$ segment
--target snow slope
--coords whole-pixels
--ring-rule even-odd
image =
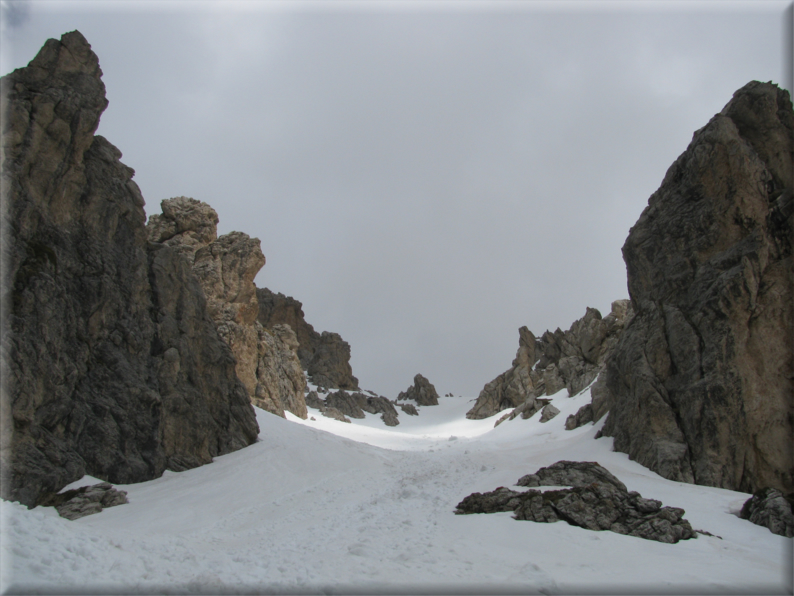
[[[210,593],[667,593],[752,594],[792,593],[792,542],[735,516],[748,494],[667,481],[611,449],[611,438],[593,439],[599,425],[564,431],[564,419],[590,399],[588,392],[570,399],[562,392],[553,398],[561,414],[547,423],[517,418],[492,428],[497,417],[478,421],[464,419],[472,399],[442,397],[438,406],[420,408],[418,418],[400,413],[400,426],[387,429],[375,414],[349,424],[328,419],[310,408],[310,420],[282,419],[257,409],[261,440],[246,449],[218,458],[210,465],[123,487],[131,503],[71,522],[49,507],[29,510],[16,503],[2,502],[2,588],[5,593]],[[717,534],[670,545],[612,533],[587,531],[564,523],[544,524],[512,520],[510,513],[455,516],[455,505],[469,493],[513,485],[519,477],[561,459],[599,461],[630,488],[667,505],[683,507],[693,527]]]

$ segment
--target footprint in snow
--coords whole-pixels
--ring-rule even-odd
[[[356,543],[348,546],[348,551],[351,555],[364,557],[368,555],[367,554],[366,545],[360,543]]]

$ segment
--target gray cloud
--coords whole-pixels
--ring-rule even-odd
[[[4,27],[12,28],[18,28],[25,24],[29,17],[29,0],[3,0],[0,3],[0,20]]]
[[[352,345],[354,371],[366,386],[392,397],[422,371],[442,391],[475,396],[485,383],[508,367],[517,347],[517,327],[527,324],[534,332],[568,326],[591,305],[608,312],[611,300],[628,296],[619,248],[669,166],[701,126],[728,101],[734,91],[752,79],[781,81],[781,5],[704,5],[698,10],[576,9],[531,9],[535,4],[510,5],[510,10],[358,10],[132,11],[35,10],[13,40],[15,55],[30,60],[45,39],[78,27],[99,54],[110,103],[99,130],[121,149],[154,213],[163,198],[183,194],[207,201],[219,211],[221,233],[238,229],[260,238],[268,261],[256,283],[301,299],[308,318],[317,328],[340,332]]]

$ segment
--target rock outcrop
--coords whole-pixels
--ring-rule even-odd
[[[399,423],[398,414],[392,402],[383,396],[365,396],[365,402],[361,406],[363,410],[373,414],[381,414],[381,420],[388,426],[397,426]]]
[[[556,486],[584,487],[594,483],[603,483],[610,484],[622,491],[627,491],[626,486],[605,468],[596,462],[586,462],[562,460],[549,466],[541,468],[533,474],[529,474],[520,478],[516,484],[525,487]]]
[[[302,308],[302,303],[281,293],[275,293],[266,288],[259,288],[257,292],[259,307],[258,321],[267,329],[277,324],[288,324],[296,333],[298,344],[298,357],[310,380],[317,386],[348,390],[358,390],[358,379],[353,375],[350,363],[351,352],[349,344],[343,340],[339,334],[325,331],[319,334],[306,320]]]
[[[251,399],[254,404],[270,412],[280,415],[286,410],[303,419],[308,415],[304,394],[306,379],[297,356],[297,341],[294,331],[287,325],[276,325],[269,329],[265,329],[257,321],[255,325],[258,336],[258,356],[256,372],[257,378],[255,393]]]
[[[342,412],[335,408],[330,406],[328,406],[321,409],[321,414],[326,417],[347,423],[351,422]]]
[[[609,484],[595,484],[584,487],[541,492],[530,489],[515,512],[514,519],[547,523],[563,520],[572,525],[596,531],[608,530],[617,533],[672,544],[682,540],[696,538],[696,534],[687,520],[683,519],[684,509],[662,506],[660,501],[643,498],[637,491],[627,492],[621,491]]]
[[[405,391],[400,393],[396,401],[411,400],[415,401],[418,406],[427,406],[438,405],[438,401],[439,397],[434,386],[421,373],[414,376],[414,384]]]
[[[312,390],[307,393],[305,397],[305,402],[307,406],[316,409],[321,410],[325,405],[324,401],[320,398],[318,392]]]
[[[519,406],[501,416],[494,425],[494,427],[507,420],[512,420],[519,416],[523,419],[528,419],[535,415],[537,412],[541,411],[550,403],[551,399],[539,398],[528,399]]]
[[[395,426],[399,424],[398,414],[392,402],[386,398],[375,394],[369,396],[359,392],[349,393],[343,390],[339,390],[328,394],[324,400],[320,398],[317,392],[311,390],[306,397],[307,406],[320,410],[321,414],[339,420],[350,422],[345,416],[358,419],[365,419],[365,412],[373,414],[381,414],[381,420],[388,426]]]
[[[626,324],[632,318],[632,310],[628,300],[613,301],[611,314],[603,318],[597,309],[588,308],[584,317],[574,322],[566,333],[558,329],[554,332],[547,331],[537,339],[527,327],[519,328],[519,348],[510,369],[485,385],[473,407],[466,415],[470,420],[486,418],[506,409],[522,407],[522,416],[527,418],[540,409],[533,402],[538,396],[551,395],[567,388],[569,396],[576,395],[592,383],[604,368],[606,360]]]
[[[398,405],[405,414],[412,416],[417,416],[418,412],[413,404],[404,403]]]
[[[330,393],[326,396],[325,401],[326,407],[332,407],[343,413],[343,414],[352,418],[361,419],[365,418],[365,414],[362,405],[367,400],[363,394],[357,393],[351,394],[339,389],[339,391]]]
[[[523,478],[524,485],[540,486],[561,479],[574,486],[568,489],[540,491],[531,489],[524,492],[501,487],[488,493],[474,493],[466,497],[457,506],[455,514],[489,513],[514,510],[514,519],[546,523],[551,523],[562,520],[572,525],[596,531],[609,530],[618,533],[671,544],[686,539],[697,537],[689,522],[683,518],[684,509],[662,506],[661,501],[643,498],[637,491],[627,491],[624,485],[600,465],[587,462],[560,462]],[[588,476],[596,479],[586,484],[580,484]],[[544,478],[540,484],[533,484],[539,478]]]
[[[381,419],[388,426],[395,426],[399,424],[398,415],[393,403],[383,396],[368,396],[359,392],[350,393],[340,390],[328,394],[320,407],[322,413],[324,408],[332,408],[351,418],[361,419],[365,418],[365,412],[376,414],[381,413]]]
[[[758,491],[749,499],[745,502],[740,513],[741,519],[746,519],[755,524],[767,527],[772,533],[787,537],[794,537],[794,514],[792,510],[794,503],[794,495],[785,496],[778,490],[771,488],[766,488]]]
[[[622,246],[634,316],[608,361],[606,385],[610,410],[602,434],[614,437],[614,448],[668,479],[750,492],[769,486],[787,493],[794,492],[794,462],[791,439],[794,434],[794,314],[792,242],[794,233],[794,113],[788,92],[770,83],[751,82],[735,93],[732,100],[706,126],[696,132],[688,148],[671,167]]]
[[[540,422],[543,423],[547,422],[557,416],[561,411],[552,404],[548,404],[543,407],[541,411]]]
[[[0,400],[2,497],[33,506],[42,494],[55,491],[87,474],[115,483],[132,483],[159,477],[165,469],[182,470],[210,462],[213,457],[253,444],[258,434],[255,414],[235,370],[233,355],[208,316],[206,299],[188,263],[172,248],[147,243],[143,197],[132,179],[134,171],[120,162],[121,152],[95,132],[107,102],[98,59],[83,36],[76,31],[47,42],[30,65],[1,78],[4,124],[2,143],[3,239],[2,396]]]
[[[235,357],[237,374],[243,383],[253,404],[283,418],[285,409],[305,420],[307,413],[304,397],[306,382],[297,354],[298,342],[295,334],[287,325],[275,325],[267,330],[258,321],[259,306],[254,278],[265,263],[259,240],[238,231],[217,237],[218,214],[206,203],[187,197],[176,197],[161,201],[162,214],[151,215],[147,226],[150,241],[172,247],[189,262],[201,285],[207,300],[208,310],[220,335],[229,346]]]
[[[351,349],[349,344],[343,340],[339,334],[333,332],[323,331],[311,345],[313,352],[305,367],[308,376],[315,384],[330,388],[358,390],[358,380],[352,373],[352,369],[350,365]]]
[[[128,503],[127,492],[117,490],[109,483],[105,482],[55,494],[51,493],[44,496],[38,500],[37,505],[42,506],[54,506],[60,516],[70,520],[73,520],[100,512],[106,508]]]

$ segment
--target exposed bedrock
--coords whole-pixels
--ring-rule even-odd
[[[544,406],[533,402],[542,395],[553,395],[566,388],[569,396],[576,395],[592,383],[603,369],[607,357],[616,344],[620,334],[633,313],[628,300],[619,300],[612,303],[612,311],[604,318],[597,309],[588,308],[584,317],[574,322],[568,331],[547,331],[537,339],[527,327],[519,328],[519,347],[511,368],[485,385],[473,407],[466,415],[469,419],[480,419],[489,417],[503,410],[521,407],[523,417],[529,417]]]
[[[788,92],[770,83],[751,82],[735,93],[733,99],[697,133],[687,149],[670,168],[622,247],[635,314],[607,363],[606,385],[609,414],[602,434],[614,437],[615,448],[668,479],[752,492],[762,487],[776,488],[787,494],[794,490],[792,447],[794,424],[792,380],[794,374],[792,237],[794,156],[794,113]]]
[[[421,373],[414,376],[414,384],[404,391],[399,393],[396,401],[407,400],[413,400],[418,406],[429,406],[438,405],[439,396],[434,386]]]
[[[315,385],[323,387],[348,390],[359,390],[358,379],[353,375],[350,363],[351,351],[350,345],[337,333],[325,331],[318,333],[311,324],[307,323],[302,308],[302,303],[293,298],[280,293],[275,293],[266,288],[258,288],[257,293],[259,305],[258,321],[266,328],[279,324],[287,324],[295,331],[298,343],[298,355],[301,365],[309,378]]]
[[[373,414],[381,414],[381,420],[388,426],[395,426],[399,424],[398,414],[392,402],[383,396],[367,395],[359,392],[349,393],[343,390],[339,390],[328,394],[324,400],[320,399],[318,394],[312,390],[307,396],[307,405],[320,410],[323,415],[341,420],[336,413],[358,419],[365,419],[365,412]]]
[[[596,462],[581,462],[561,461],[518,480],[517,485],[529,487],[567,485],[573,488],[541,491],[537,490],[517,491],[504,487],[485,493],[474,493],[464,498],[456,507],[455,514],[469,514],[514,511],[514,519],[544,523],[565,521],[571,525],[595,531],[608,531],[671,544],[683,540],[697,537],[689,522],[683,518],[685,511],[680,508],[663,506],[659,500],[643,498],[637,491],[628,491],[623,483]]]
[[[1,443],[2,496],[32,506],[41,494],[55,491],[87,474],[115,483],[133,483],[158,477],[165,469],[182,470],[210,462],[212,458],[255,442],[258,432],[254,411],[235,372],[234,358],[209,318],[203,292],[188,263],[170,247],[148,244],[143,199],[132,178],[135,171],[120,162],[121,151],[95,132],[107,102],[98,59],[83,36],[76,31],[48,41],[31,63],[1,79],[4,119],[2,144],[3,268]]]
[[[258,321],[259,306],[254,278],[266,262],[258,240],[238,231],[216,237],[217,214],[208,204],[187,197],[177,197],[161,201],[162,214],[151,215],[147,226],[150,242],[161,243],[174,249],[190,263],[207,299],[208,311],[220,335],[229,346],[235,358],[237,375],[243,383],[253,404],[283,417],[285,409],[302,418],[307,416],[304,394],[306,382],[297,354],[298,342],[294,331],[284,324],[265,329]]]
[[[740,513],[740,517],[758,525],[766,527],[773,533],[790,538],[794,536],[794,495],[783,495],[778,489],[766,488],[758,491],[749,499],[745,502]]]

